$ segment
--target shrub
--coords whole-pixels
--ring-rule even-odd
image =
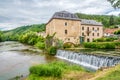
[[[63,46],[63,48],[70,48],[74,46],[74,44],[72,43],[65,43]]]
[[[66,72],[67,71],[86,71],[86,70],[78,65],[71,65],[64,62],[55,61],[55,62],[44,64],[42,64],[30,67],[29,72],[30,70],[30,74],[42,77],[58,77],[58,78],[62,76],[62,74]]]
[[[58,66],[54,65],[50,65],[50,66],[46,64],[47,65],[42,65],[44,64],[41,65],[33,66],[29,69],[30,73],[30,74],[34,74],[38,76],[45,76],[50,77],[48,76],[57,77],[61,77],[62,75],[62,69]]]
[[[115,49],[115,45],[116,46],[114,42],[92,42],[88,43],[84,43],[84,47],[88,48],[92,48],[103,49]]]
[[[37,47],[41,49],[45,49],[45,43],[41,42],[38,42],[34,45]]]
[[[107,37],[105,38],[99,38],[94,40],[93,42],[109,42],[119,39],[115,37]]]
[[[56,55],[57,49],[56,47],[52,46],[51,47],[46,50],[48,50],[48,54],[52,55]]]

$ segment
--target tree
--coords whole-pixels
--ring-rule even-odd
[[[2,32],[0,30],[0,43],[2,40]]]
[[[112,14],[110,17],[109,23],[110,25],[114,25],[114,16]]]
[[[112,6],[116,9],[116,8],[120,8],[120,0],[106,0],[110,2]]]

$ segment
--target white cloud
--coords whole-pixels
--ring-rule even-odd
[[[108,0],[0,0],[0,22],[0,30],[1,28],[8,29],[12,29],[16,27],[18,27],[22,25],[34,24],[38,24],[43,23],[48,21],[53,14],[57,11],[66,10],[73,13],[79,12],[89,14],[112,14],[117,15],[120,11],[118,10],[114,10],[111,6],[111,4],[106,1]]]
[[[115,12],[114,10],[109,12],[106,14],[111,15],[117,15],[115,16],[120,15],[120,10],[116,10]]]

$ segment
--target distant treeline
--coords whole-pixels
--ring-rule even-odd
[[[12,41],[10,40],[14,41],[18,41],[19,37],[22,35],[23,35],[28,32],[40,32],[45,31],[45,24],[36,24],[32,25],[22,26],[12,30],[4,31],[3,32],[2,40],[5,41]]]
[[[90,19],[95,20],[101,22],[102,22],[103,26],[107,28],[114,28],[118,26],[116,25],[120,25],[120,16],[106,15],[92,15],[88,14],[76,13],[80,19],[87,19],[92,20]]]

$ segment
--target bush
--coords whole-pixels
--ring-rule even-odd
[[[38,76],[43,76],[50,77],[48,76],[57,77],[61,77],[62,75],[62,69],[58,66],[54,65],[50,65],[50,66],[46,64],[47,65],[41,65],[33,66],[29,69],[30,73],[30,74],[34,74]]]
[[[84,47],[88,48],[92,48],[103,49],[115,49],[116,46],[114,42],[91,42],[89,43],[84,43]]]
[[[69,48],[74,47],[74,44],[72,43],[65,43],[63,46],[64,50],[65,48]]]
[[[65,74],[67,70],[68,71],[86,71],[86,70],[78,65],[71,65],[64,62],[60,62],[56,61],[55,62],[44,64],[42,64],[30,67],[29,72],[30,70],[30,74],[42,77],[56,77],[60,78],[64,72]]]
[[[37,47],[41,49],[45,49],[45,43],[41,42],[38,42],[34,45]]]
[[[108,37],[104,38],[99,38],[94,40],[93,42],[111,42],[118,39],[118,38],[111,37]]]
[[[51,47],[46,50],[48,50],[48,54],[52,55],[56,55],[57,49],[56,47],[52,46]]]

